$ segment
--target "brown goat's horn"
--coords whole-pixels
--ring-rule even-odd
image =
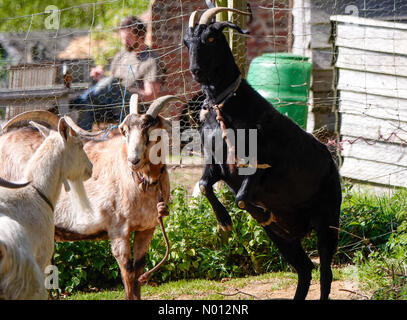
[[[26,186],[31,183],[29,182],[28,182],[20,184],[10,182],[1,178],[0,179],[0,185],[1,187],[12,188],[14,189],[21,188]]]
[[[183,103],[187,103],[186,101],[176,96],[171,95],[167,95],[156,99],[151,105],[146,113],[154,118],[156,118],[159,113],[164,106],[171,101],[177,100],[183,102]]]
[[[50,125],[55,131],[58,126],[59,118],[56,114],[55,114],[51,112],[43,110],[37,110],[33,111],[27,111],[19,114],[13,118],[8,121],[2,128],[3,132],[7,132],[10,127],[14,124],[18,122],[24,121],[28,121],[29,120],[38,122],[41,121],[46,123]]]
[[[197,17],[198,11],[196,10],[190,15],[189,22],[189,27],[192,28],[194,27],[197,21]]]
[[[76,124],[70,116],[66,115],[64,115],[64,118],[66,122],[78,135],[83,136],[96,136],[102,133],[104,132],[102,131],[94,132],[90,132],[83,129]]]
[[[215,15],[220,12],[227,11],[229,11],[241,14],[250,16],[251,14],[252,13],[241,11],[236,9],[223,7],[215,7],[217,8],[212,8],[205,11],[202,15],[199,21],[199,24],[205,24],[205,25],[209,23],[213,17]]]

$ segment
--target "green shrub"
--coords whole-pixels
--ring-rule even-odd
[[[165,281],[183,279],[201,278],[218,280],[227,277],[238,277],[274,271],[284,271],[290,268],[281,257],[261,226],[246,212],[235,206],[233,194],[225,189],[221,189],[217,194],[231,215],[233,223],[233,229],[228,237],[218,230],[216,218],[206,197],[189,198],[185,189],[178,187],[171,191],[170,215],[164,220],[171,249],[169,258],[161,268],[152,275],[151,280],[159,283]],[[405,219],[406,192],[399,192],[390,197],[380,197],[356,193],[345,188],[340,219],[339,246],[335,261],[337,263],[351,262],[360,263],[374,258],[373,249],[377,252],[391,252],[392,259],[405,259],[407,239],[405,225],[400,223]],[[60,287],[64,292],[92,287],[110,287],[121,283],[118,265],[111,254],[109,241],[82,242],[56,243],[55,263],[60,271]],[[161,260],[165,253],[165,246],[160,229],[157,228],[147,253],[146,269],[151,269]],[[308,254],[316,254],[316,237],[314,233],[302,241]],[[398,228],[399,233],[391,233]]]
[[[399,223],[398,227],[388,231],[392,233],[384,235],[387,241],[378,246],[372,245],[369,246],[369,254],[366,256],[361,250],[355,255],[354,262],[359,266],[359,275],[363,288],[373,292],[372,297],[374,299],[386,300],[391,299],[403,300],[407,299],[407,235],[406,206],[407,196],[406,191],[399,191],[387,199],[386,203],[388,204],[387,208],[391,207],[394,214],[393,219]]]
[[[229,238],[224,238],[218,230],[215,216],[209,203],[205,197],[192,198],[186,201],[186,191],[181,188],[177,188],[172,191],[173,200],[170,209],[170,216],[165,220],[166,230],[171,247],[171,253],[166,263],[152,276],[152,280],[161,281],[194,278],[219,279],[226,277],[241,276],[280,269],[283,265],[278,254],[271,244],[264,230],[244,211],[235,206],[232,194],[225,190],[221,190],[218,195],[232,217],[233,223],[233,229]],[[156,231],[147,256],[147,268],[151,268],[160,261],[165,252],[161,232]]]
[[[60,242],[56,243],[53,263],[58,267],[59,275],[59,286],[62,291],[67,292],[71,292],[78,289],[84,289],[90,287],[112,287],[121,283],[119,268],[117,263],[110,250],[110,241],[89,241],[67,242]]]
[[[392,232],[396,230],[401,221],[400,218],[405,210],[407,204],[406,199],[406,192],[400,191],[389,196],[383,195],[379,196],[366,193],[353,192],[347,189],[343,194],[343,198],[340,217],[339,248],[337,256],[338,262],[345,262],[351,260],[355,252],[361,250],[358,254],[363,254],[365,255],[369,253],[368,244],[375,246],[377,248],[383,248],[386,244],[390,237]]]

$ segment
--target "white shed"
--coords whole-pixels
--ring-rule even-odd
[[[330,17],[334,23],[332,32],[335,46],[336,57],[335,62],[336,77],[337,103],[340,117],[339,126],[339,131],[341,135],[342,155],[341,175],[354,180],[382,185],[407,187],[407,24],[350,16],[338,16]]]

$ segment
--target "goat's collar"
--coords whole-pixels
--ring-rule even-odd
[[[38,194],[49,206],[54,213],[54,207],[50,200],[45,196],[43,192],[33,185],[31,185]]]
[[[213,105],[217,105],[222,104],[235,93],[240,86],[242,79],[242,77],[239,73],[239,76],[223,91],[214,99],[214,101]]]

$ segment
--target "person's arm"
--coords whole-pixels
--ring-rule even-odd
[[[142,81],[143,85],[137,90],[134,85],[130,90],[131,93],[137,93],[142,96],[140,97],[142,102],[150,102],[154,100],[159,96],[161,88],[160,75],[157,62],[157,60],[151,57],[145,61],[141,63],[138,69],[139,74],[138,78]]]
[[[160,82],[156,82],[144,81],[144,88],[137,91],[137,93],[142,96],[141,97],[142,101],[146,102],[151,101],[152,101],[157,98],[161,88]],[[130,91],[135,94],[136,90],[135,90],[134,89]]]

